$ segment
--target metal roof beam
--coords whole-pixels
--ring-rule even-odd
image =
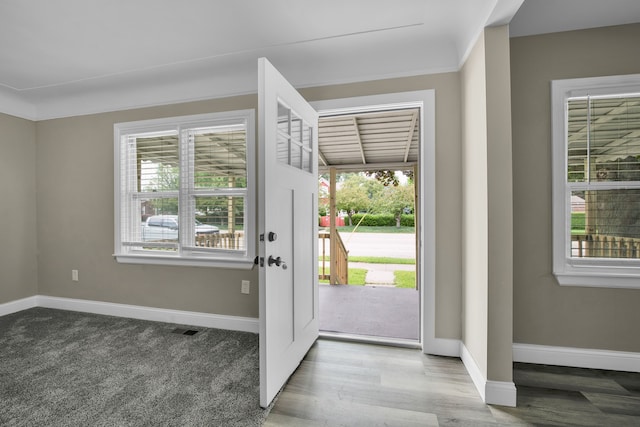
[[[359,172],[364,171],[387,170],[412,170],[415,165],[417,165],[417,162],[388,162],[386,163],[351,164],[340,164],[328,166],[319,166],[319,173],[325,173],[329,171],[330,167],[334,167],[337,171],[346,172]]]
[[[318,156],[319,160],[323,163],[323,166],[329,166],[328,162],[325,157],[323,153],[318,149]]]
[[[358,120],[356,116],[353,117],[353,122],[354,130],[360,150],[362,161],[363,164],[367,164],[367,163],[363,147],[362,140],[359,129],[358,124]]]
[[[405,149],[404,160],[404,162],[407,162],[411,145],[413,140],[413,137],[416,125],[417,117],[418,117],[417,112],[413,111],[409,132]]]

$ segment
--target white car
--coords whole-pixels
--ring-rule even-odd
[[[142,231],[142,241],[178,240],[179,223],[177,215],[156,215],[148,218],[146,222],[144,223]],[[219,229],[218,227],[202,223],[195,218],[195,234],[198,235],[219,233]]]

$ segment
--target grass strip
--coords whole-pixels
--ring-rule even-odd
[[[365,284],[365,279],[367,271],[366,269],[356,268],[349,268],[348,273],[349,285],[353,285],[362,286]],[[319,283],[328,284],[330,280],[320,280]],[[325,270],[328,275],[329,269],[327,267]]]
[[[415,289],[416,283],[416,275],[415,271],[402,271],[398,270],[394,272],[394,282],[397,288],[410,288]]]

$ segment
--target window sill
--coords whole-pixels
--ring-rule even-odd
[[[597,287],[604,288],[640,289],[640,275],[628,272],[616,272],[604,271],[600,269],[591,268],[586,271],[579,271],[558,273],[554,271],[554,275],[561,286]]]
[[[253,259],[246,258],[224,259],[219,258],[215,259],[198,257],[177,257],[150,255],[123,255],[115,254],[114,257],[118,263],[131,264],[161,265],[174,266],[203,267],[223,268],[245,270],[251,270],[255,264]]]

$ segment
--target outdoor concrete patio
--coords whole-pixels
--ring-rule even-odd
[[[419,292],[414,289],[398,288],[390,286],[382,286],[326,285],[319,285],[320,327],[320,332],[333,332],[376,337],[419,340]]]
[[[420,293],[414,289],[398,288],[394,286],[394,270],[415,271],[415,264],[374,264],[349,262],[349,268],[362,268],[367,270],[366,286],[346,285],[320,285],[320,331],[363,336],[408,340],[418,340],[420,335]],[[407,258],[415,258],[415,234],[393,233],[341,233],[340,233],[350,256],[369,256]]]
[[[365,286],[347,285],[320,285],[319,293],[320,317],[320,331],[374,337],[408,340],[418,340],[420,328],[419,324],[420,314],[419,292],[415,289],[399,288],[394,287],[394,270],[415,271],[415,264],[373,264],[357,262],[349,262],[349,268],[358,268],[367,270]],[[406,233],[340,233],[350,256],[376,256],[387,257],[391,255],[400,258],[415,258],[415,235]],[[320,253],[322,253],[322,242],[320,242]]]

